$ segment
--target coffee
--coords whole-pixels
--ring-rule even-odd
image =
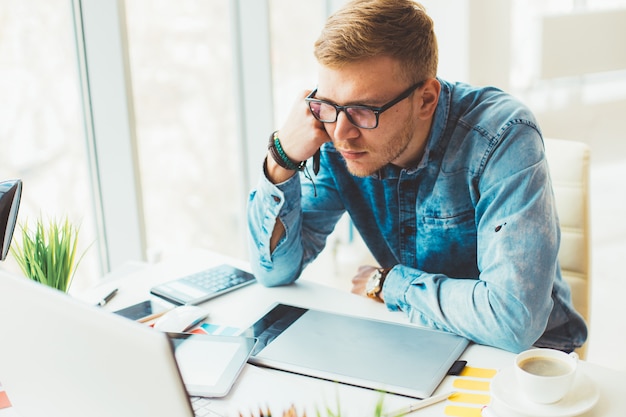
[[[569,373],[572,369],[570,365],[561,360],[547,357],[530,357],[519,362],[518,366],[525,371],[534,375],[543,376],[560,376]]]
[[[574,352],[568,354],[558,350],[543,348],[535,348],[519,353],[516,357],[514,370],[520,390],[528,400],[541,404],[552,404],[564,398],[571,388],[575,378],[578,361],[578,355]]]

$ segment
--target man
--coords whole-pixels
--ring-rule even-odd
[[[283,127],[271,136],[262,178],[250,197],[249,214],[251,261],[257,280],[268,286],[289,284],[298,278],[304,267],[318,255],[339,218],[346,210],[380,267],[362,267],[353,281],[353,291],[385,302],[389,310],[403,310],[412,322],[465,336],[469,340],[517,352],[534,345],[570,351],[584,344],[588,331],[582,317],[573,309],[569,287],[562,278],[557,259],[560,232],[541,133],[531,112],[514,98],[494,88],[478,88],[437,78],[437,46],[432,23],[422,6],[410,0],[354,0],[329,18],[314,48],[319,65],[318,87],[300,96]],[[304,162],[321,147],[320,173],[314,176]]]

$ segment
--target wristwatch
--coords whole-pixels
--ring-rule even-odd
[[[375,270],[369,278],[366,284],[366,294],[368,297],[381,302],[383,301],[380,295],[382,291],[384,282],[388,273],[393,268],[388,268],[384,269],[380,268]]]

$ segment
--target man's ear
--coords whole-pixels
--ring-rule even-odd
[[[432,117],[436,109],[441,89],[441,83],[435,78],[430,78],[425,81],[423,86],[418,91],[421,101],[419,111],[419,117],[423,119],[428,119]]]

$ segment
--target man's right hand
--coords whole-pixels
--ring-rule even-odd
[[[304,98],[311,92],[306,90],[295,102],[284,125],[278,132],[278,137],[282,148],[284,152],[292,161],[297,162],[308,160],[320,148],[323,143],[331,141],[324,127],[324,124],[320,122],[312,115]],[[275,162],[268,151],[266,169],[267,177],[272,183],[277,184],[285,181],[293,176],[295,172],[282,167]]]

